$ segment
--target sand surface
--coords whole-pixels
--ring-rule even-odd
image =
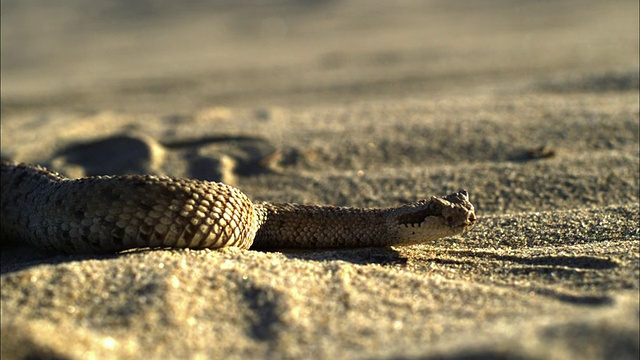
[[[240,251],[143,250],[108,256],[71,256],[50,254],[24,247],[2,244],[1,287],[2,358],[105,359],[109,358],[342,359],[562,359],[639,358],[640,310],[638,3],[634,1],[404,1],[399,5],[384,1],[194,1],[164,3],[116,1],[2,1],[2,158],[45,165],[70,177],[109,174],[158,174],[222,181],[235,185],[254,199],[382,208],[467,188],[477,209],[478,224],[470,234],[410,247],[274,252]]]

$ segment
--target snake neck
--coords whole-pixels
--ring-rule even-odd
[[[318,248],[377,246],[384,246],[389,237],[386,221],[386,211],[381,209],[361,209],[342,207],[289,204],[255,203],[254,206],[260,215],[260,224],[251,249]]]
[[[476,221],[474,207],[469,201],[468,193],[463,190],[441,198],[434,197],[393,208],[381,209],[367,209],[340,207],[287,204],[255,203],[254,207],[258,216],[258,229],[252,248],[257,249],[296,248],[322,248],[376,246],[413,245],[463,233],[471,229]]]

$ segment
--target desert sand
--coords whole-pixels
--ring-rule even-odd
[[[221,181],[237,186],[254,200],[384,208],[467,188],[479,219],[471,233],[411,247],[259,251],[243,250],[135,250],[113,255],[87,256],[53,254],[2,242],[1,273],[1,358],[135,359],[310,359],[638,359],[640,310],[638,3],[634,1],[402,1],[335,1],[151,2],[64,1],[2,1],[2,158],[44,165],[70,177],[115,174],[153,174]]]

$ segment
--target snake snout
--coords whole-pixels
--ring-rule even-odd
[[[452,229],[460,231],[461,230],[464,232],[470,229],[476,224],[477,218],[473,210],[461,209],[459,208],[444,215],[446,220],[451,228]]]
[[[468,230],[472,228],[475,224],[477,220],[477,218],[474,212],[473,211],[469,211],[467,214],[467,218],[465,224],[466,229]]]

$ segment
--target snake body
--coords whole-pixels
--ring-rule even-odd
[[[1,214],[2,237],[25,242],[40,248],[68,253],[104,253],[136,248],[209,248],[236,247],[248,249],[311,248],[410,245],[466,232],[475,225],[476,217],[467,192],[463,190],[441,198],[436,197],[393,208],[371,209],[280,203],[254,202],[239,190],[226,184],[196,180],[145,175],[135,176],[104,176],[70,179],[36,165],[19,164],[3,161],[1,167]]]

